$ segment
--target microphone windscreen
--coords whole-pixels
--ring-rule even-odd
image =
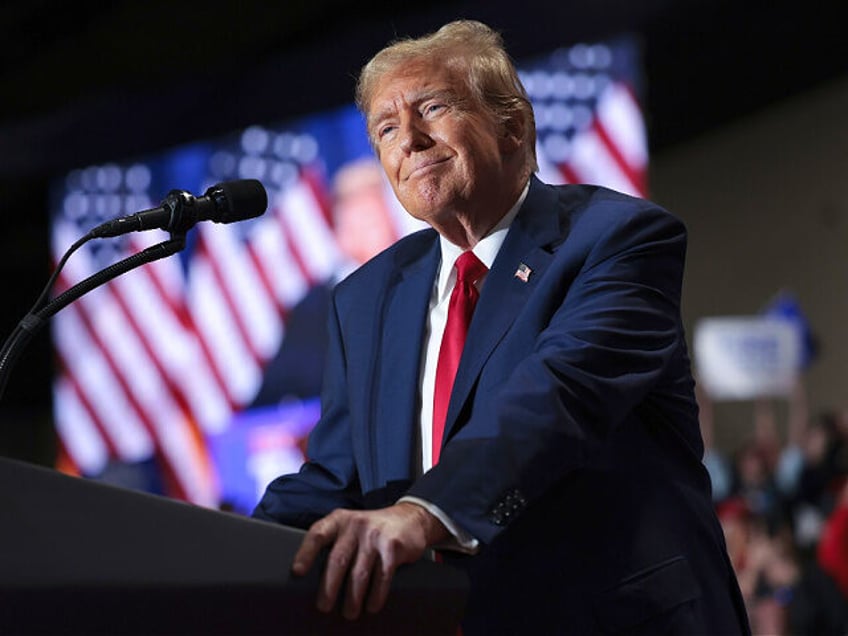
[[[206,195],[223,202],[219,209],[220,218],[216,220],[221,223],[230,223],[260,216],[266,211],[268,201],[266,189],[258,179],[243,179],[224,182],[215,185],[208,189]]]

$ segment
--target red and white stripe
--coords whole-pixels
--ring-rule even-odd
[[[94,290],[63,310],[54,320],[54,331],[58,354],[67,371],[58,382],[70,381],[75,391],[76,419],[59,424],[59,431],[73,431],[72,425],[83,426],[87,420],[78,416],[83,411],[88,414],[89,431],[98,430],[103,438],[103,445],[116,460],[139,461],[156,453],[162,465],[173,494],[199,504],[214,505],[217,501],[216,484],[193,416],[185,406],[178,387],[169,383],[161,361],[155,355],[150,336],[137,320],[148,312],[135,313],[127,299],[133,296],[137,282],[145,280],[146,273],[143,269],[131,272],[118,280]],[[97,270],[88,252],[81,249],[67,264],[59,281],[60,288],[67,288]],[[106,464],[103,456],[94,464],[91,456],[83,455],[74,459],[79,467]],[[56,244],[68,244],[61,237],[71,232],[70,227],[59,225],[57,231]],[[76,447],[70,435],[62,440],[72,456]],[[57,419],[61,421],[66,415],[57,403]],[[139,440],[145,440],[148,446],[140,446]],[[72,397],[66,389],[63,394],[67,398]]]
[[[155,456],[163,464],[171,495],[210,507],[217,504],[217,485],[203,437],[225,430],[233,413],[252,398],[261,381],[263,367],[282,341],[286,311],[303,297],[310,285],[331,275],[338,260],[327,208],[316,181],[305,177],[272,200],[272,210],[249,227],[244,241],[236,228],[205,224],[198,226],[195,251],[185,270],[178,257],[167,258],[134,270],[89,293],[54,317],[57,351],[63,368],[55,387],[57,429],[69,460],[81,474],[99,474],[111,459],[132,462]],[[69,259],[59,281],[66,289],[99,269],[87,249],[81,249]],[[77,237],[75,225],[58,223],[54,229],[54,249],[57,259]],[[132,234],[130,251],[137,252],[168,237],[161,231]]]
[[[621,84],[610,84],[599,98],[594,120],[588,129],[575,135],[567,161],[558,166],[566,181],[572,183],[587,183],[601,185],[635,196],[647,196],[646,176],[648,160],[647,138],[640,108],[629,88]]]

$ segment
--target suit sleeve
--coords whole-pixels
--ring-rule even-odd
[[[572,282],[538,281],[546,288],[566,288],[554,302],[547,325],[538,333],[533,346],[497,390],[475,395],[469,419],[443,450],[439,464],[415,483],[409,494],[433,502],[472,535],[489,544],[519,513],[575,471],[593,462],[609,436],[647,395],[662,383],[671,366],[677,371],[685,354],[684,335],[678,315],[686,239],[685,229],[677,219],[653,207],[612,219],[586,244],[591,245]],[[566,276],[555,262],[545,276]],[[532,322],[518,319],[512,328]],[[576,226],[571,233],[585,231]]]
[[[345,356],[334,294],[328,318],[329,342],[321,399],[322,411],[320,420],[310,435],[307,450],[307,459],[298,473],[278,477],[269,484],[262,498],[253,512],[254,517],[306,529],[314,522],[337,508],[360,508],[362,504],[358,477],[355,465],[351,440]]]

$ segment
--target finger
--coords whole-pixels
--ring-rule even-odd
[[[348,527],[344,527],[338,536],[329,554],[317,596],[316,605],[320,611],[330,612],[334,607],[343,582],[357,553],[357,547],[356,534]]]
[[[375,566],[379,567],[377,560],[377,552],[364,540],[360,540],[357,555],[349,576],[345,597],[345,602],[343,610],[343,617],[352,620],[359,616],[366,596]]]
[[[377,566],[374,570],[371,577],[371,585],[370,592],[366,608],[368,612],[373,613],[379,612],[386,603],[389,593],[395,570],[395,565],[385,565],[378,560]]]
[[[296,576],[303,576],[310,570],[322,549],[334,541],[338,531],[338,524],[330,517],[325,517],[312,525],[303,540],[293,560],[292,571]]]

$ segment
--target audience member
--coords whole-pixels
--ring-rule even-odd
[[[804,383],[800,380],[787,398],[787,422],[785,440],[780,434],[773,400],[754,401],[752,433],[733,451],[731,463],[726,452],[715,447],[715,407],[703,390],[698,392],[702,433],[706,448],[704,462],[713,481],[713,498],[748,612],[753,633],[775,635],[789,634],[842,635],[848,633],[848,410],[835,410],[811,418]]]

